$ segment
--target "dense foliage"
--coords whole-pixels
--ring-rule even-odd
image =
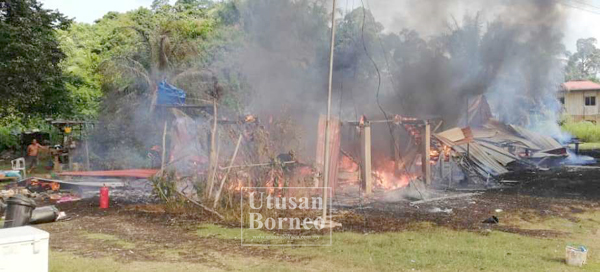
[[[0,118],[23,118],[56,114],[70,114],[69,95],[64,83],[65,79],[60,63],[65,59],[65,55],[60,48],[56,30],[63,30],[68,28],[71,21],[58,12],[47,10],[36,0],[8,0],[0,2]]]
[[[214,100],[231,113],[264,112],[275,115],[286,107],[291,115],[306,117],[301,123],[322,113],[329,53],[329,11],[322,1],[304,0],[179,0],[172,4],[166,0],[155,0],[149,8],[142,7],[125,13],[109,12],[92,24],[74,23],[57,12],[45,10],[36,0],[0,0],[0,89],[0,124],[26,128],[24,119],[61,116],[98,121],[92,150],[100,157],[138,157],[142,160],[149,146],[160,143],[162,122],[154,110],[157,86],[160,81],[166,80],[187,92],[189,104],[209,104]],[[386,32],[369,10],[359,7],[341,14],[336,22],[338,31],[335,43],[334,92],[339,112],[358,118],[358,114],[379,115],[385,113],[412,115],[444,115],[450,122],[458,119],[466,97],[486,93],[515,97],[517,103],[502,103],[497,109],[504,120],[518,124],[522,115],[514,114],[530,108],[553,108],[556,101],[548,101],[548,95],[563,78],[554,68],[565,50],[559,34],[546,25],[524,25],[498,19],[484,25],[477,15],[449,23],[447,31],[424,38],[416,30],[406,29],[396,33]],[[598,50],[593,39],[579,40],[577,53],[570,55],[568,78],[594,78],[598,72]],[[546,107],[533,107],[541,103]]]
[[[23,131],[44,126],[44,118],[51,116],[56,117],[71,116],[78,111],[72,107],[73,101],[77,97],[72,95],[69,84],[73,79],[63,70],[62,63],[68,59],[61,47],[62,40],[58,33],[67,30],[73,22],[58,12],[44,9],[38,0],[7,0],[0,3],[0,151],[9,148],[17,148],[20,143],[19,134]]]
[[[600,48],[596,48],[597,40],[594,38],[587,38],[577,40],[577,51],[571,55],[569,52],[569,57],[567,69],[567,80],[589,80],[598,81],[598,73],[600,73]]]

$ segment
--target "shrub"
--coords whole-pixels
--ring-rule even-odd
[[[571,120],[565,120],[562,125],[562,129],[570,133],[584,142],[600,142],[600,125],[597,125],[591,122],[584,121],[582,122],[574,122]]]
[[[19,144],[19,138],[18,134],[14,134],[11,128],[7,127],[0,127],[0,151],[8,149],[13,149],[18,148]]]

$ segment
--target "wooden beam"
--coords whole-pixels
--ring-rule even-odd
[[[431,185],[431,173],[430,154],[431,132],[431,126],[429,122],[427,122],[424,128],[424,132],[422,136],[422,163],[423,175],[423,179],[426,185]]]
[[[325,136],[326,118],[324,115],[320,115],[318,126],[317,143],[316,147],[315,166],[319,172],[323,173],[324,167],[324,156]],[[315,187],[319,187],[321,185],[315,184]]]
[[[330,151],[329,158],[329,173],[328,186],[326,187],[331,187],[331,192],[332,196],[335,195],[337,185],[339,166],[339,162],[341,151],[341,124],[338,117],[330,117],[330,123],[329,127],[330,131],[329,136],[329,147]]]
[[[365,125],[361,127],[361,163],[362,161],[361,170],[361,174],[362,188],[367,196],[372,194],[372,177],[371,144],[371,128],[369,124],[365,124]]]

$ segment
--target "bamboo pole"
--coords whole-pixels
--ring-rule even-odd
[[[233,154],[229,164],[229,167],[227,171],[223,177],[221,181],[220,186],[215,197],[213,208],[216,208],[217,205],[224,185],[233,165],[237,156],[238,152],[242,139],[243,135],[240,135],[237,142],[236,147]]]
[[[335,44],[336,24],[335,26],[336,10],[336,0],[333,0],[332,17],[332,25],[330,46],[329,67],[328,95],[327,113],[327,117],[325,133],[324,168],[323,208],[322,221],[324,225],[327,220],[327,206],[328,196],[329,190],[326,188],[329,186],[330,158],[330,143],[329,139],[330,135],[331,111],[332,95],[333,73],[334,54]]]

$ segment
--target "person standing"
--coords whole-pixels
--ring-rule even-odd
[[[39,155],[39,151],[40,149],[44,149],[48,148],[39,144],[36,139],[33,139],[32,142],[27,148],[26,166],[28,167],[27,173],[29,174],[33,172],[33,171],[37,166],[39,162],[38,155]]]

